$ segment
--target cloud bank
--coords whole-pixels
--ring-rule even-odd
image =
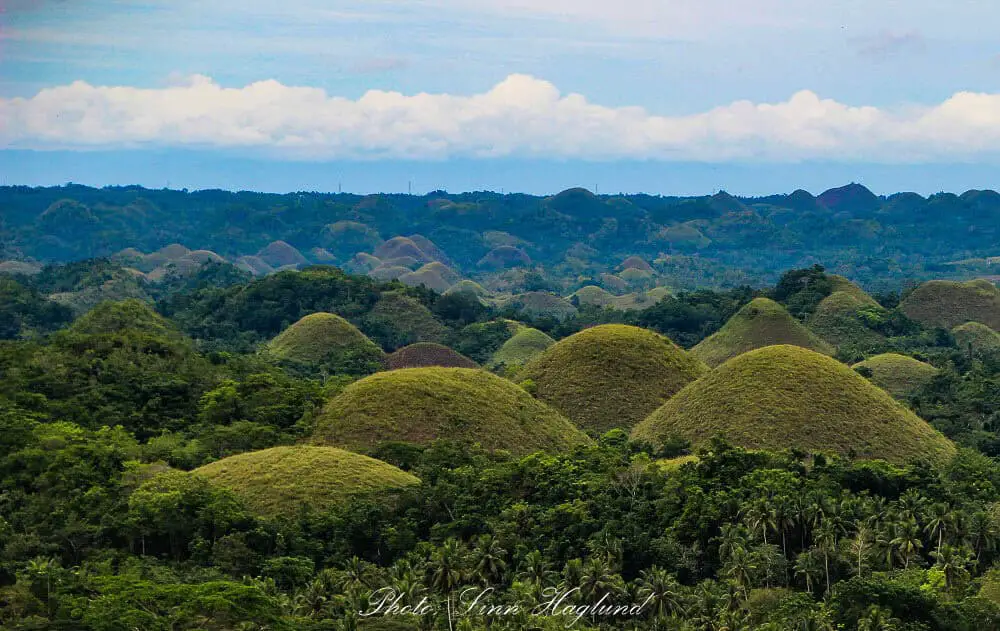
[[[894,163],[937,163],[1000,158],[1000,95],[962,92],[935,106],[887,108],[849,106],[803,90],[784,102],[771,104],[743,101],[688,116],[660,116],[639,107],[607,107],[592,103],[580,94],[563,94],[550,82],[524,75],[511,75],[487,92],[469,96],[369,91],[356,100],[330,95],[318,88],[286,86],[272,79],[237,88],[224,88],[205,76],[193,76],[174,86],[152,89],[95,86],[82,82],[46,89],[29,98],[0,99],[0,147],[43,150],[91,150],[154,147],[223,150],[295,160],[439,159],[509,157],[594,160],[636,159],[709,162],[822,160]]]

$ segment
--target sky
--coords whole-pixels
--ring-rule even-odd
[[[216,0],[0,0],[0,184],[138,184],[159,187],[350,191],[502,190],[549,193],[574,185],[611,192],[763,194],[805,188],[814,192],[856,180],[881,193],[1000,187],[1000,6],[988,1],[796,0],[428,0],[344,2],[340,0]]]

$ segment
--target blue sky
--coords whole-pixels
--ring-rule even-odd
[[[1000,7],[990,2],[759,0],[478,1],[430,0],[348,2],[315,0],[194,2],[187,0],[6,0],[0,22],[0,163],[6,183],[131,183],[247,188],[266,180],[268,189],[331,188],[327,174],[337,172],[370,189],[400,190],[400,180],[417,179],[417,189],[464,188],[493,179],[508,190],[555,191],[567,184],[667,193],[719,188],[750,193],[864,181],[879,192],[997,187],[1000,140]]]

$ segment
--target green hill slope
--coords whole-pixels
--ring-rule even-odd
[[[969,322],[979,322],[995,330],[1000,330],[1000,289],[987,280],[975,280],[965,282],[943,281],[929,281],[920,285],[900,304],[900,309],[910,318],[926,326],[935,327],[950,328]]]
[[[631,428],[689,382],[704,374],[707,368],[666,338],[652,331],[626,325],[603,325],[584,330],[553,345],[525,366],[518,374],[517,380],[533,380],[538,398],[551,404],[583,429],[603,432],[613,428]]]
[[[380,348],[353,325],[337,315],[323,312],[307,315],[287,328],[269,342],[266,349],[270,354],[279,360],[301,365],[318,367],[324,366],[334,370],[347,369],[357,362],[380,361],[384,354]]]
[[[576,445],[588,443],[588,439],[555,410],[536,400],[513,383],[482,370],[432,367],[398,370],[376,374],[350,385],[326,405],[319,417],[314,442],[365,451],[387,441],[400,441],[423,444],[439,438],[467,442],[478,442],[488,449],[504,449],[520,455],[537,451],[565,451]]]
[[[939,373],[938,369],[931,365],[908,356],[892,353],[885,353],[867,359],[854,365],[855,370],[862,369],[871,374],[871,381],[897,399],[906,399],[921,388],[925,386]]]
[[[1000,356],[1000,333],[979,322],[969,322],[951,329],[958,347],[965,351],[971,351],[973,355],[979,357]]]
[[[865,300],[854,293],[846,291],[836,291],[821,301],[808,322],[808,328],[827,342],[838,347],[849,345],[865,348],[876,348],[885,341],[885,336],[867,327],[861,315],[862,310],[871,309],[881,311],[881,307],[873,301]]]
[[[542,331],[529,327],[522,327],[493,354],[490,363],[490,369],[501,369],[505,371],[518,369],[551,346],[556,343],[553,339]]]
[[[834,452],[866,459],[885,459],[897,463],[923,458],[940,464],[955,453],[954,445],[889,395],[846,366],[824,355],[791,345],[780,345],[755,350],[732,359],[682,390],[634,429],[632,437],[657,443],[678,436],[699,446],[718,434],[733,443],[747,448],[778,449],[790,448]]]
[[[434,366],[468,368],[479,368],[475,362],[450,348],[439,344],[428,342],[420,342],[402,348],[389,355],[386,360],[389,369],[393,370]]]
[[[207,478],[211,483],[231,491],[244,500],[251,510],[264,517],[293,516],[303,507],[319,510],[329,509],[351,497],[363,495],[381,495],[391,490],[419,484],[419,479],[387,463],[337,448],[316,446],[287,446],[231,456],[196,469],[193,473]]]
[[[834,349],[796,320],[779,304],[767,298],[756,298],[745,306],[736,314],[717,332],[697,345],[691,350],[691,354],[713,368],[734,357],[752,350],[772,345],[789,344],[806,348],[828,355],[834,354]]]

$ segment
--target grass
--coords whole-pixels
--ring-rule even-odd
[[[276,358],[303,364],[318,364],[327,362],[339,354],[362,352],[381,353],[381,349],[353,325],[338,315],[320,312],[307,315],[284,330],[267,345],[267,350]]]
[[[386,359],[387,366],[391,370],[434,366],[466,368],[478,368],[477,363],[444,345],[428,342],[419,342],[402,348],[389,355]]]
[[[345,271],[356,274],[365,274],[379,267],[382,263],[380,259],[365,252],[355,254],[345,266]]]
[[[430,310],[416,299],[396,291],[384,292],[365,319],[366,324],[390,331],[394,346],[386,348],[396,348],[418,342],[442,342],[447,337],[448,329],[434,317]]]
[[[976,357],[996,356],[1000,355],[1000,333],[979,322],[968,322],[952,329],[952,333],[959,348],[972,353]]]
[[[429,262],[434,259],[427,254],[412,240],[406,237],[396,236],[384,242],[377,247],[373,253],[377,257],[383,260],[404,257],[412,257],[422,262]]]
[[[995,330],[1000,330],[1000,290],[989,281],[980,279],[965,282],[943,281],[929,281],[922,284],[903,300],[900,306],[901,310],[910,318],[930,327],[950,328],[970,322],[979,322]]]
[[[710,366],[715,367],[734,357],[752,350],[772,345],[789,344],[810,349],[831,356],[835,351],[832,346],[821,339],[796,320],[779,304],[767,298],[756,298],[746,305],[717,332],[694,347],[690,353]]]
[[[291,245],[284,241],[279,240],[271,243],[257,253],[258,256],[274,268],[290,265],[301,265],[309,263],[304,255]]]
[[[461,280],[461,275],[443,263],[436,261],[423,265],[419,270],[418,268],[417,273],[432,272],[444,279],[448,284],[450,286]]]
[[[488,291],[478,283],[471,280],[461,280],[454,284],[445,291],[445,295],[449,295],[459,293],[469,293],[478,297],[482,297],[488,295]]]
[[[518,369],[556,343],[552,338],[540,330],[528,327],[522,327],[493,354],[490,363],[490,367],[497,370],[502,366],[505,370]]]
[[[854,365],[854,370],[863,369],[872,375],[868,378],[874,383],[897,399],[907,399],[918,390],[930,383],[940,371],[935,367],[908,356],[892,353],[885,353],[867,359]]]
[[[660,444],[667,440],[683,438],[698,446],[718,435],[744,448],[778,450],[787,448],[829,452],[865,459],[883,459],[897,463],[925,459],[939,464],[948,460],[956,451],[953,444],[889,395],[846,366],[825,355],[792,345],[780,345],[755,350],[732,359],[682,390],[637,426],[632,433],[633,438]]]
[[[821,301],[808,322],[809,329],[831,344],[838,347],[846,345],[875,348],[885,341],[885,336],[867,327],[859,313],[865,309],[882,309],[872,299],[865,300],[852,291],[836,291]]]
[[[443,293],[449,289],[451,284],[433,269],[427,269],[425,266],[416,271],[401,275],[398,280],[404,284],[411,287],[423,286],[438,293]]]
[[[117,334],[127,329],[133,329],[151,336],[161,336],[174,339],[182,339],[181,335],[174,325],[154,311],[150,305],[138,299],[127,299],[119,302],[109,301],[100,303],[80,317],[71,325],[70,332],[87,335],[100,335]]]
[[[875,300],[860,287],[845,277],[837,275],[828,275],[828,279],[832,282],[833,288],[831,293],[844,292],[848,294],[868,307],[880,307],[879,303]]]
[[[577,309],[570,302],[559,296],[549,293],[537,291],[514,295],[507,304],[526,315],[532,317],[550,317],[558,319],[565,319],[571,317],[577,313]]]
[[[387,463],[358,454],[331,447],[315,446],[286,446],[231,456],[196,469],[193,473],[207,479],[213,484],[229,490],[242,499],[253,512],[264,517],[292,517],[304,507],[321,511],[334,507],[353,497],[369,495],[380,496],[391,490],[419,484],[419,479]]]
[[[423,444],[439,439],[480,444],[488,450],[505,450],[521,455],[539,451],[565,451],[575,446],[588,443],[589,439],[554,409],[532,398],[526,391],[507,380],[482,370],[432,367],[407,369],[378,373],[350,385],[328,403],[319,416],[313,442],[360,451],[370,450],[385,442],[396,441]]]
[[[367,275],[375,280],[384,281],[388,281],[395,280],[412,272],[409,268],[401,266],[385,265],[380,265],[380,266],[370,271]]]
[[[511,246],[504,245],[494,248],[478,261],[477,266],[490,269],[504,269],[514,267],[525,267],[530,266],[532,262],[529,256],[521,249]]]
[[[571,297],[577,299],[579,305],[592,305],[601,307],[612,306],[616,303],[616,296],[600,287],[589,285],[576,291]]]
[[[518,380],[531,380],[534,384],[536,397],[551,404],[583,429],[602,432],[615,428],[631,428],[683,387],[706,372],[707,368],[668,339],[652,331],[626,325],[602,325],[585,330],[556,343],[525,366],[518,374]]]
[[[630,269],[634,269],[651,273],[653,270],[649,263],[639,256],[629,256],[619,265],[619,269],[623,271]]]

